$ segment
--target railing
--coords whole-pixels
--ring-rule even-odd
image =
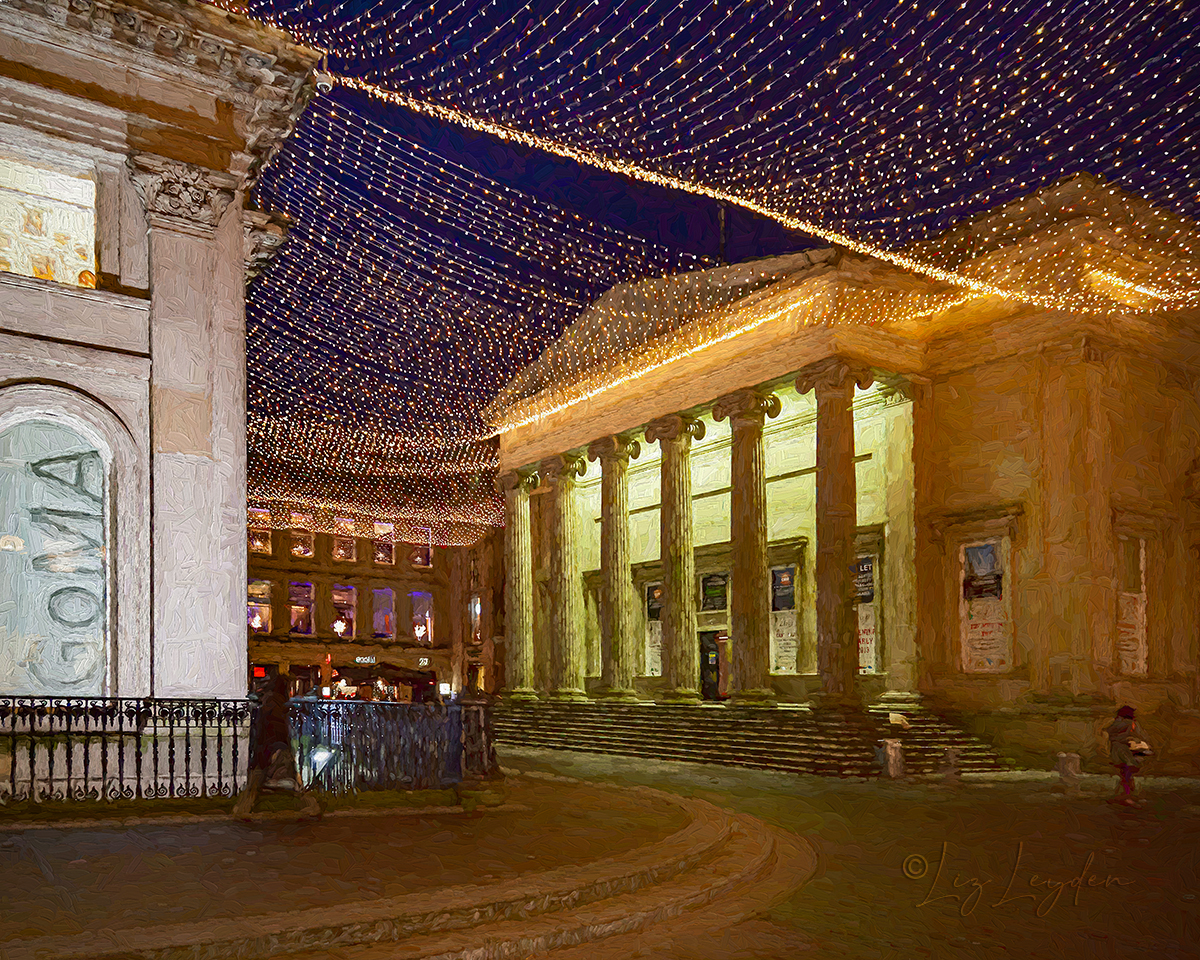
[[[52,698],[0,697],[0,801],[103,800],[162,798],[234,797],[245,784],[258,704],[252,700],[207,700],[112,698]],[[442,705],[295,699],[289,703],[289,719],[299,775],[306,787],[335,794],[374,789],[438,789],[467,780],[485,779],[496,771],[489,707],[476,703]]]
[[[437,789],[453,785],[462,780],[462,708],[458,705],[293,699],[290,703],[290,723],[296,750],[298,772],[305,786],[334,794],[376,789]]]
[[[173,797],[232,797],[245,782],[253,704],[248,700],[105,698],[49,698],[1,697],[0,702],[0,800],[110,800]]]

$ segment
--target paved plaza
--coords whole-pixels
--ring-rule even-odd
[[[814,878],[760,916],[719,931],[702,925],[652,941],[645,936],[603,946],[604,955],[671,957],[675,960],[783,960],[794,957],[905,960],[912,958],[1103,958],[1109,960],[1200,957],[1200,782],[1150,778],[1140,785],[1146,803],[1135,811],[1108,803],[1115,778],[1085,777],[1079,797],[1066,797],[1054,775],[1031,773],[987,776],[952,787],[930,782],[846,781],[701,765],[639,761],[623,757],[531,750],[501,754],[507,768],[541,770],[613,783],[648,786],[698,798],[796,832],[816,846],[820,862]],[[582,958],[581,951],[561,954],[563,960]]]

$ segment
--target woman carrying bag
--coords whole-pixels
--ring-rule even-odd
[[[1143,739],[1135,719],[1135,709],[1127,705],[1119,708],[1115,720],[1105,729],[1109,742],[1110,761],[1120,770],[1120,780],[1118,788],[1119,803],[1126,806],[1135,806],[1139,803],[1134,797],[1134,777],[1145,757],[1152,754],[1151,748]]]

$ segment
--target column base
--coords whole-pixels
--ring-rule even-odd
[[[591,695],[594,700],[602,700],[606,702],[634,703],[640,702],[634,690],[630,689],[598,689],[593,691]]]
[[[546,699],[556,702],[590,702],[587,694],[582,690],[575,688],[566,688],[553,691],[548,694]]]
[[[777,694],[772,690],[764,689],[739,690],[731,694],[730,701],[732,705],[763,706],[776,706],[778,702]]]
[[[677,704],[698,704],[704,701],[697,690],[682,688],[675,688],[661,693],[657,699],[664,703]]]
[[[502,691],[500,695],[500,699],[512,702],[536,702],[539,698],[537,692],[531,688],[517,688],[519,689]]]

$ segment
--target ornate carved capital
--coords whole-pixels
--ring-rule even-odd
[[[571,454],[566,454],[544,459],[541,463],[540,472],[542,478],[551,484],[557,484],[562,478],[573,479],[584,474],[586,470],[586,461],[581,457]]]
[[[803,394],[815,389],[818,393],[843,389],[852,381],[861,389],[867,389],[874,381],[874,377],[869,368],[864,365],[836,356],[832,356],[816,362],[804,368],[798,375],[796,381],[796,388],[799,393]]]
[[[766,417],[774,418],[778,416],[782,408],[780,398],[772,393],[751,389],[742,389],[719,398],[713,405],[713,416],[716,421],[744,419],[752,419],[761,425]]]
[[[524,470],[511,470],[499,474],[496,479],[495,485],[498,492],[507,493],[522,487],[530,490],[538,484],[538,473]]]
[[[156,221],[178,229],[212,233],[224,212],[233,199],[238,185],[237,177],[149,154],[134,154],[128,160],[131,176],[152,223]]]
[[[594,440],[588,447],[588,459],[597,460],[605,461],[637,459],[641,449],[639,442],[624,435],[611,435]]]
[[[244,256],[247,282],[261,273],[285,244],[290,221],[285,214],[280,212],[253,210],[248,209],[243,212]]]
[[[646,425],[645,436],[647,442],[668,441],[674,440],[685,434],[689,435],[698,440],[703,438],[705,434],[705,429],[703,421],[690,417],[678,414],[672,414],[655,420]]]

